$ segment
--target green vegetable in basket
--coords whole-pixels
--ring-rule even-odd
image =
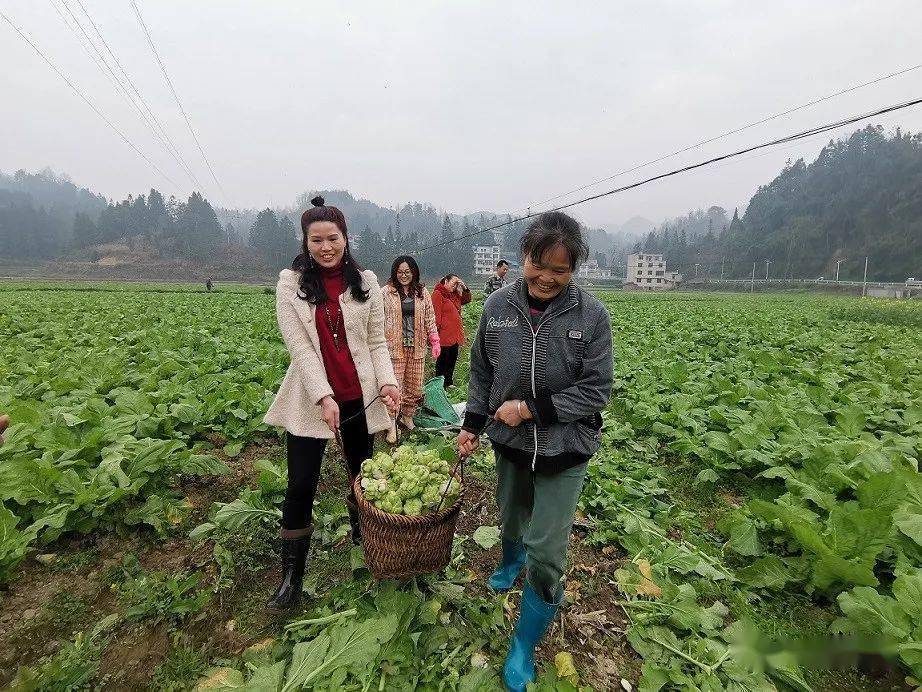
[[[460,495],[460,482],[450,477],[451,466],[434,450],[402,445],[391,453],[379,452],[362,464],[362,474],[361,489],[366,500],[382,511],[390,513],[416,516],[435,512],[442,500],[441,508],[451,507]]]

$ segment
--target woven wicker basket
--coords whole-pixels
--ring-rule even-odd
[[[454,475],[461,484],[460,494],[453,505],[436,513],[418,516],[409,516],[386,513],[375,507],[364,498],[361,488],[361,474],[355,478],[353,486],[360,518],[363,551],[366,564],[375,579],[393,579],[406,578],[439,571],[449,564],[455,530],[464,494],[464,487],[461,477]]]

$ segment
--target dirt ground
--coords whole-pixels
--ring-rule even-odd
[[[253,461],[262,458],[282,459],[283,451],[275,440],[252,443],[236,458],[223,460],[233,469],[230,475],[182,486],[193,509],[178,535],[164,542],[149,530],[132,531],[124,536],[106,535],[70,536],[42,548],[24,560],[15,577],[0,594],[0,689],[9,686],[19,667],[39,664],[119,608],[111,580],[128,555],[136,557],[143,568],[171,573],[198,570],[214,581],[219,573],[208,541],[196,544],[186,538],[189,528],[205,520],[212,502],[236,499],[243,485],[254,483]],[[271,616],[263,608],[279,577],[273,537],[268,535],[259,557],[229,589],[222,589],[202,612],[178,625],[159,622],[121,620],[107,640],[93,686],[113,690],[139,690],[163,687],[154,683],[157,670],[178,648],[195,651],[199,660],[209,664],[241,655],[248,647],[264,645],[267,640],[280,636],[287,618]],[[640,661],[623,638],[624,615],[614,603],[618,597],[612,576],[624,556],[604,554],[584,543],[584,533],[577,529],[573,535],[568,585],[568,603],[539,649],[539,666],[562,651],[572,652],[583,683],[597,690],[619,690],[621,678],[637,683]],[[459,519],[458,535],[470,537],[478,526],[497,524],[490,472],[467,473],[465,507]],[[474,578],[466,588],[470,594],[487,595],[486,579],[499,560],[500,546],[483,551],[471,539],[465,543],[466,564]],[[340,461],[328,453],[320,488],[320,500],[342,498],[345,480]],[[511,592],[507,609],[511,628],[517,609],[518,592]],[[349,578],[347,567],[339,574],[324,574],[324,580]],[[345,541],[334,549],[348,554],[349,542]],[[306,596],[303,608],[312,608],[312,599]]]

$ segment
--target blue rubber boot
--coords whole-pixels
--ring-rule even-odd
[[[556,614],[562,598],[555,603],[547,603],[533,590],[530,584],[526,584],[523,594],[519,617],[504,666],[503,680],[509,692],[525,692],[527,684],[535,680],[534,650],[537,644],[545,634]]]
[[[488,585],[494,592],[502,592],[510,590],[526,562],[526,551],[522,540],[514,541],[502,539],[502,561],[500,565],[488,579]]]

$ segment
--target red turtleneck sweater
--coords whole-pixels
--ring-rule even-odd
[[[321,353],[334,398],[339,404],[363,398],[362,391],[357,371],[346,338],[345,328],[339,298],[346,289],[342,264],[332,269],[321,268],[321,278],[329,300],[325,303],[317,305],[315,313],[317,330],[320,342]],[[338,332],[338,350],[333,335],[334,331]]]

